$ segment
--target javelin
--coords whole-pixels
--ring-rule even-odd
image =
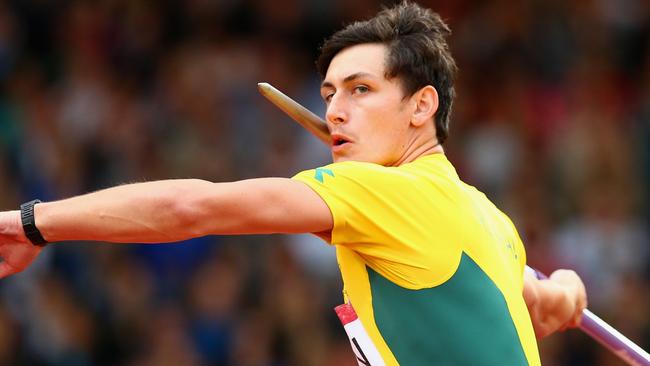
[[[579,327],[581,330],[615,354],[624,361],[630,365],[639,366],[650,366],[650,355],[640,347],[626,337],[600,318],[587,309],[584,309]],[[325,121],[268,83],[258,83],[258,89],[261,94],[306,129],[327,145],[331,145],[331,139],[327,125]],[[542,279],[546,278],[543,274],[529,267],[526,267],[535,272],[537,278]]]

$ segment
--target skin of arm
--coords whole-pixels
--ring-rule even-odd
[[[530,273],[525,272],[523,295],[531,317],[536,336],[540,339],[557,331],[579,326],[583,311],[587,305],[587,299],[585,287],[579,276],[574,271],[561,269],[553,272],[548,279],[540,280]]]
[[[261,178],[225,183],[215,183],[196,179],[159,181],[124,185],[60,201],[35,205],[36,224],[46,240],[54,242],[68,240],[87,240],[117,242],[137,242],[148,243],[171,242],[212,234],[255,234],[320,232],[332,229],[332,217],[328,207],[320,197],[304,183],[285,178]]]
[[[304,183],[286,178],[261,178],[225,183],[215,183],[196,179],[156,181],[123,185],[63,200],[34,205],[35,222],[44,238],[50,242],[81,240],[123,243],[133,242],[146,243],[172,242],[212,234],[253,234],[323,232],[331,230],[333,225],[332,215],[327,205],[315,192]],[[24,270],[38,254],[42,248],[31,244],[24,236],[19,211],[0,212],[0,256],[4,261],[0,263],[0,278]]]

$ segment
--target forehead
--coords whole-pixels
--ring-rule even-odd
[[[377,77],[385,78],[385,62],[387,50],[385,45],[377,43],[369,43],[367,44],[362,44],[349,47],[342,50],[333,58],[330,64],[325,77],[325,81],[334,82],[341,80],[352,74],[361,73],[367,73]]]

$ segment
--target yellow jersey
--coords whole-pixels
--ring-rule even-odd
[[[532,324],[523,297],[523,275],[526,259],[524,247],[511,221],[475,188],[462,182],[444,154],[431,154],[396,168],[362,162],[341,162],[302,172],[292,178],[308,184],[329,205],[333,218],[333,230],[320,236],[336,247],[337,259],[343,279],[345,302],[352,305],[375,347],[386,365],[539,365],[540,361]]]

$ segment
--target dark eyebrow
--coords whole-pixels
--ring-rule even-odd
[[[355,73],[348,76],[343,79],[343,83],[348,83],[357,79],[365,77],[369,77],[372,78],[373,76],[372,74],[364,72],[357,72],[359,73]],[[323,88],[330,87],[334,87],[334,86],[331,82],[327,81],[323,81],[321,85],[321,89]]]

